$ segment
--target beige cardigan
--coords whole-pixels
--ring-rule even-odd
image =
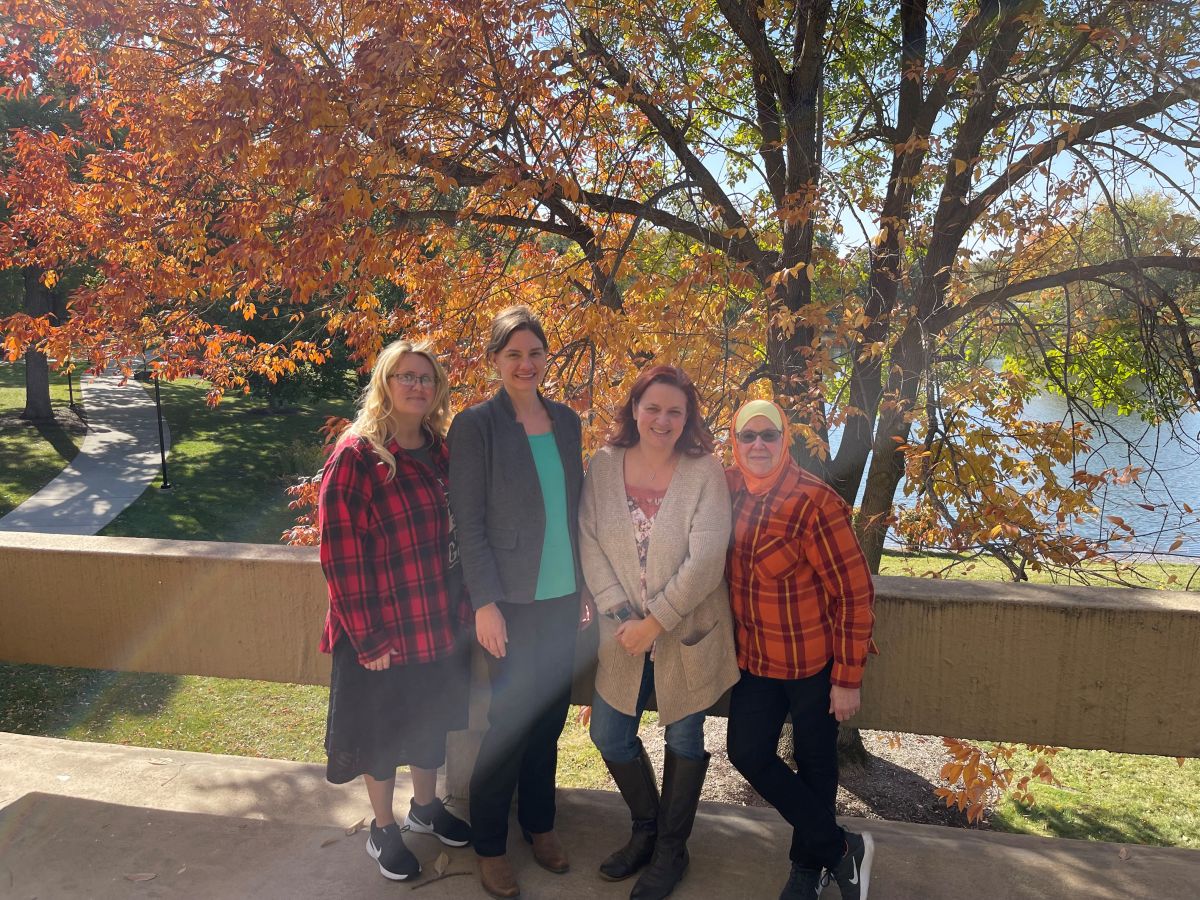
[[[712,455],[680,458],[652,528],[646,568],[647,609],[666,629],[656,643],[654,677],[660,723],[666,725],[712,706],[738,679],[731,612],[724,572],[731,527],[731,505],[722,466]],[[633,526],[627,504],[623,470],[624,448],[603,447],[591,459],[580,504],[580,554],[584,577],[601,614],[596,689],[602,698],[618,711],[634,716],[645,657],[630,657],[614,638],[618,623],[604,614],[640,595],[640,568]]]

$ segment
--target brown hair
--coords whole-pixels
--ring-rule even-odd
[[[656,365],[644,369],[633,384],[628,398],[618,411],[613,428],[606,441],[611,446],[628,448],[637,444],[640,439],[634,414],[634,409],[648,388],[655,384],[664,384],[678,388],[685,394],[687,418],[675,447],[686,455],[696,457],[713,451],[715,444],[714,439],[700,412],[698,393],[689,376],[680,368],[667,365]]]
[[[502,350],[516,331],[527,330],[534,334],[548,352],[548,342],[539,320],[527,306],[516,304],[499,312],[492,321],[489,340],[486,351],[489,356]]]

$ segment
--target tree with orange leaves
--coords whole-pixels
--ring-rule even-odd
[[[480,329],[497,306],[525,301],[550,322],[559,351],[551,377],[601,433],[613,402],[648,359],[680,361],[693,371],[715,421],[749,391],[776,394],[797,421],[800,459],[852,502],[862,493],[858,533],[877,566],[900,479],[932,458],[997,462],[943,480],[934,510],[965,545],[984,545],[1021,576],[1026,564],[1067,565],[1099,548],[1059,530],[1057,521],[1089,509],[1092,486],[1046,472],[1046,491],[1028,499],[1003,482],[1028,453],[1066,459],[1089,439],[1088,431],[1034,427],[1020,413],[1038,380],[988,366],[989,336],[1022,332],[1021,305],[1045,291],[1126,274],[1144,280],[1200,270],[1192,253],[1126,254],[1033,272],[1027,251],[1052,224],[1119,195],[1134,169],[1186,197],[1189,185],[1160,161],[1192,162],[1199,61],[1191,3],[1130,4],[1113,0],[904,0],[882,5],[856,0],[714,0],[704,3],[433,2],[158,0],[0,0],[6,31],[2,74],[13,93],[38,93],[33,53],[51,51],[56,79],[71,86],[83,112],[80,128],[63,136],[18,132],[2,189],[12,213],[0,236],[13,264],[39,267],[50,278],[78,258],[96,260],[97,276],[74,292],[69,323],[18,315],[5,321],[10,356],[33,344],[61,358],[66,347],[96,363],[149,352],[161,376],[202,372],[219,392],[244,388],[249,371],[271,378],[328,357],[332,341],[343,341],[365,366],[389,333],[423,332],[448,356],[462,405],[483,393]],[[1193,311],[1173,301],[1154,304],[1150,339],[1169,347],[1175,408],[1195,400]],[[212,309],[286,324],[278,340],[256,340]],[[1004,414],[990,432],[953,412],[978,403]],[[945,492],[968,498],[980,515],[954,519]],[[80,181],[62,175],[87,150]]]

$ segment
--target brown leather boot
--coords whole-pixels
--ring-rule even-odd
[[[533,833],[523,830],[523,834],[527,842],[531,843],[535,860],[541,867],[555,874],[562,874],[569,871],[569,861],[563,848],[556,834],[553,830],[541,833]]]
[[[668,746],[664,756],[664,774],[656,842],[650,863],[643,870],[630,895],[630,900],[665,900],[683,877],[689,865],[689,857],[686,844],[692,830],[702,787],[711,757],[707,752],[702,760],[692,760],[676,756]]]
[[[599,870],[601,878],[611,881],[623,880],[637,873],[651,860],[657,836],[657,819],[659,811],[659,795],[656,778],[648,756],[643,748],[638,757],[628,763],[616,763],[609,760],[604,761],[630,810],[632,818],[632,831],[629,841],[600,864]]]
[[[478,866],[481,885],[486,893],[499,900],[511,900],[520,896],[520,889],[514,872],[506,856],[502,855],[495,857],[489,857],[477,856]]]

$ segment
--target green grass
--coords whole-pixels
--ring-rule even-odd
[[[1200,848],[1200,808],[1195,800],[1200,796],[1200,760],[1188,759],[1181,767],[1175,759],[1095,751],[1062,750],[1049,763],[1061,787],[1037,783],[1032,789],[1036,803],[1027,807],[1009,798],[1002,801],[991,815],[990,824],[998,830],[1070,838]],[[1028,766],[1030,754],[1015,758]]]
[[[0,731],[147,747],[307,761],[322,761],[327,688],[189,676],[113,672],[73,668],[0,664]]]
[[[897,551],[884,551],[879,574],[916,577],[932,577],[936,574],[941,578],[989,581],[1010,581],[1011,577],[1007,568],[1000,562],[989,557],[980,557],[969,562],[959,561],[951,567],[956,558],[948,554],[929,554],[913,555]],[[1168,564],[1146,561],[1124,570],[1118,574],[1125,585],[1159,589],[1186,590],[1200,590],[1200,566],[1174,563]],[[1099,586],[1117,583],[1110,580],[1117,575],[1112,564],[1104,565],[1093,563],[1083,566],[1090,585]],[[1083,584],[1078,575],[1065,575],[1060,573],[1027,571],[1030,584]]]
[[[285,489],[300,474],[315,474],[321,460],[319,427],[328,415],[352,415],[352,402],[326,402],[299,405],[289,414],[266,414],[262,400],[228,396],[213,408],[205,403],[207,384],[193,379],[161,384],[163,411],[171,430],[172,448],[168,458],[168,476],[173,486],[169,491],[159,490],[160,480],[99,533],[106,535],[173,539],[278,543],[282,531],[294,524],[295,513],[288,509]]]
[[[57,424],[33,425],[18,418],[25,405],[25,365],[21,362],[13,364],[0,363],[0,516],[8,513],[55,478],[76,454],[84,436],[83,428],[69,429]],[[57,407],[66,407],[68,400],[67,379],[51,374],[51,401]],[[79,385],[75,383],[75,400],[80,401]]]
[[[51,666],[0,664],[0,731],[133,746],[324,763],[323,743],[328,692],[325,687],[189,676],[116,672]],[[609,778],[585,726],[578,721],[579,707],[572,707],[560,742],[559,781],[565,787],[608,788]]]

